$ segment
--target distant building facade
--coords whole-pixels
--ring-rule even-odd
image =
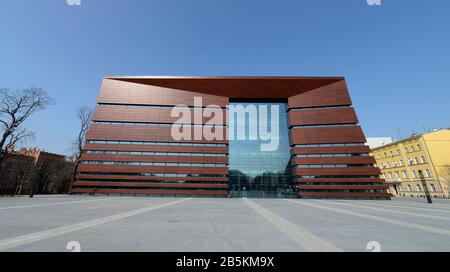
[[[53,193],[66,193],[69,189],[71,178],[73,174],[74,162],[68,159],[63,155],[49,153],[38,149],[30,149],[22,148],[17,152],[11,149],[0,167],[0,194],[27,194],[32,190],[36,193],[52,194]]]
[[[382,172],[382,176],[389,185],[389,192],[393,195],[419,197],[425,197],[425,192],[420,177],[420,171],[425,179],[428,189],[433,197],[444,198],[449,198],[450,178],[450,129],[444,129],[428,133],[413,136],[404,140],[398,141],[373,149],[371,155],[377,160],[377,165]]]
[[[374,149],[378,147],[392,143],[395,140],[391,137],[369,137],[367,138],[367,142],[366,144],[372,149]]]

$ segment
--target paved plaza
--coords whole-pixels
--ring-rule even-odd
[[[95,251],[236,251],[240,252],[259,251],[369,251],[367,247],[384,251],[450,251],[450,200],[436,200],[431,206],[423,199],[395,199],[391,201],[317,200],[287,199],[233,199],[126,197],[86,196],[37,196],[31,199],[26,197],[0,198],[0,251],[69,251],[66,245],[79,245],[82,252]]]

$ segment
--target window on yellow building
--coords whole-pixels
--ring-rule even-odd
[[[421,156],[421,163],[426,163],[426,160],[424,156]]]
[[[432,192],[436,192],[436,188],[434,184],[430,184],[431,190]]]
[[[407,171],[405,170],[402,171],[403,177],[405,179],[407,179],[408,178]]]

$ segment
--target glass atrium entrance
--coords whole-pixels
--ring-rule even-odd
[[[291,177],[290,156],[289,134],[287,118],[287,105],[284,103],[230,103],[229,120],[229,192],[231,198],[247,197],[252,198],[291,198],[295,197],[295,186]]]

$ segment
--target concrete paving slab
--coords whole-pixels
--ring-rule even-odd
[[[450,251],[450,200],[438,200],[435,204],[429,205],[422,199],[395,199],[391,201],[321,200],[249,199],[168,198],[85,196],[38,196],[32,199],[24,197],[0,199],[0,251],[67,251],[66,246],[71,240],[79,243],[82,251],[154,251],[236,251],[240,252],[257,251],[306,251],[323,250],[366,251],[367,243],[374,241],[380,243],[382,251]],[[311,246],[311,241],[320,241],[318,248]]]

